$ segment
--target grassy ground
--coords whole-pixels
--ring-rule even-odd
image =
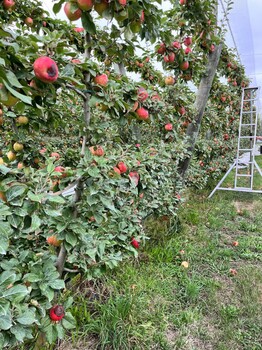
[[[147,224],[151,239],[145,248],[141,248],[137,261],[124,263],[120,268],[108,275],[101,281],[94,283],[82,283],[75,291],[78,302],[73,306],[72,311],[78,321],[78,328],[69,340],[60,344],[57,349],[62,350],[77,349],[152,350],[156,349],[171,350],[262,350],[262,222],[262,195],[221,191],[216,193],[212,199],[207,199],[208,192],[188,192],[187,199],[179,212],[179,220],[174,223],[150,221]]]

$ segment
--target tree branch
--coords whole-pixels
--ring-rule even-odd
[[[70,89],[74,91],[79,95],[85,100],[86,100],[86,96],[84,92],[83,94],[83,92],[72,85],[70,84],[66,84],[66,88],[67,87]]]

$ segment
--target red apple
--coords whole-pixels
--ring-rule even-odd
[[[141,86],[138,90],[138,99],[140,102],[144,102],[148,97],[149,95],[147,91],[142,87]]]
[[[137,249],[139,248],[139,242],[134,238],[132,238],[131,241],[132,246]]]
[[[165,125],[165,130],[167,131],[171,131],[173,129],[173,125],[170,123],[169,123]]]
[[[181,48],[181,46],[180,42],[176,41],[174,41],[172,45],[173,45],[174,48],[179,49]]]
[[[57,160],[61,159],[60,158],[60,154],[56,152],[52,152],[51,155],[51,157],[53,157]]]
[[[94,1],[92,0],[77,0],[77,4],[80,9],[86,11],[87,11],[91,10],[94,4]]]
[[[185,107],[181,106],[183,107],[179,107],[178,110],[178,111],[180,115],[184,115],[186,112],[186,111]]]
[[[158,54],[164,54],[166,50],[166,47],[164,43],[161,43],[160,46],[157,51]]]
[[[213,44],[212,43],[209,49],[210,54],[211,53],[215,51],[215,45]]]
[[[70,61],[74,64],[81,64],[81,61],[78,59],[73,59]]]
[[[179,65],[181,66],[179,66],[181,70],[185,71],[186,70],[189,68],[189,62],[188,61],[184,61]]]
[[[115,173],[118,173],[116,174],[121,175],[121,172],[119,168],[117,167],[112,168],[114,169]]]
[[[8,10],[8,9],[12,9],[15,5],[15,2],[12,0],[4,0],[3,3],[3,7]]]
[[[127,170],[128,169],[124,162],[119,162],[117,165],[117,166],[119,169],[121,173],[125,173]]]
[[[31,17],[27,17],[25,20],[25,24],[30,27],[34,26],[33,25],[33,19]]]
[[[73,10],[72,6],[74,5],[74,4],[70,2],[66,2],[64,7],[64,11],[66,15],[70,21],[75,21],[79,19],[81,17],[82,13],[81,9]]]
[[[127,2],[127,0],[118,0],[119,4],[123,6],[126,6]]]
[[[94,82],[99,85],[104,86],[106,86],[108,82],[108,76],[105,74],[101,74],[103,75],[98,75],[94,78]]]
[[[140,178],[138,173],[135,171],[134,172],[130,172],[129,175],[128,175],[132,182],[135,183],[136,187],[138,185],[139,179]]]
[[[138,108],[136,111],[136,113],[138,117],[138,119],[143,120],[147,120],[149,118],[149,114],[147,110],[145,108],[141,107],[142,108]]]
[[[186,55],[192,52],[192,49],[190,47],[186,47],[184,51]]]
[[[37,58],[33,64],[34,72],[37,78],[43,82],[48,83],[52,83],[56,81],[58,77],[58,68],[56,62],[49,57],[45,56]]]
[[[74,31],[78,33],[83,32],[84,32],[84,28],[82,27],[77,27],[73,28]]]
[[[140,23],[143,23],[145,19],[145,17],[144,10],[141,11],[140,19]]]
[[[186,37],[183,42],[185,46],[190,46],[192,43],[192,38],[190,37]]]
[[[237,241],[233,241],[232,244],[232,246],[238,246],[239,244],[239,242]]]
[[[174,62],[175,58],[175,54],[176,53],[172,52],[168,55],[169,61],[170,62],[172,62],[170,63]]]
[[[187,0],[181,0],[179,1],[180,5],[185,5],[187,2]]]
[[[235,269],[231,269],[230,268],[229,273],[233,276],[237,275],[237,270]]]

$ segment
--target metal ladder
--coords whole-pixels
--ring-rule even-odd
[[[259,87],[253,87],[251,88],[243,88],[242,92],[241,105],[237,152],[236,159],[222,179],[211,193],[208,198],[212,197],[216,190],[238,191],[249,192],[262,193],[262,190],[257,190],[253,189],[254,170],[256,169],[262,177],[262,173],[255,159],[257,125],[258,119],[258,111]],[[226,178],[233,169],[235,170],[234,183],[234,187],[220,187]]]

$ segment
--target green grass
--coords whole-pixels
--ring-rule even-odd
[[[262,350],[262,226],[261,195],[220,191],[215,194],[211,200],[207,200],[208,192],[187,192],[187,199],[179,211],[178,219],[169,224],[150,219],[145,226],[151,239],[140,251],[138,259],[133,262],[127,262],[95,284],[84,283],[75,291],[76,301],[71,310],[78,322],[78,328],[70,338],[56,349],[63,350],[75,349],[136,350],[152,350],[156,349],[171,350]],[[186,269],[181,266],[181,261],[187,261],[190,266]],[[238,273],[232,277],[229,269],[235,269]],[[238,241],[239,246],[232,246],[232,241]]]

